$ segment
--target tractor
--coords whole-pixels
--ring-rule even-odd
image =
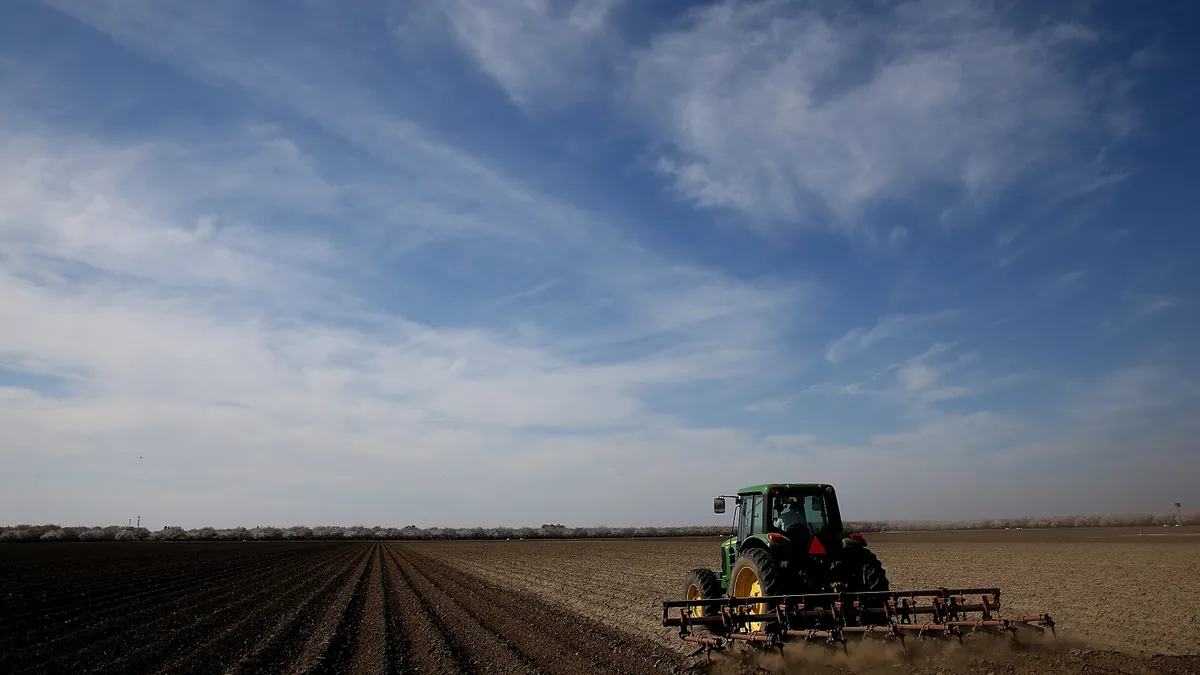
[[[888,591],[889,585],[885,570],[876,555],[869,550],[862,534],[845,534],[834,487],[826,484],[770,484],[743,488],[736,496],[718,496],[714,501],[714,512],[725,513],[727,497],[735,499],[734,521],[735,533],[721,544],[721,573],[706,569],[695,569],[686,576],[684,600],[718,599],[726,594],[735,597],[750,597],[835,592]]]
[[[1016,635],[1019,629],[1053,630],[1055,624],[1048,614],[1014,617],[1000,617],[999,588],[944,588],[896,591],[890,588],[886,572],[877,556],[869,550],[862,534],[845,532],[834,486],[821,483],[778,483],[752,486],[714,499],[714,513],[725,514],[728,498],[734,499],[733,534],[720,544],[720,572],[695,568],[686,575],[682,601],[663,601],[663,627],[678,627],[682,640],[700,644],[705,651],[723,648],[731,640],[776,648],[793,639],[844,644],[851,635],[902,640],[908,635],[920,637],[958,637],[977,632]]]

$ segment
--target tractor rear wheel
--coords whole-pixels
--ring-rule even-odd
[[[729,595],[737,598],[772,596],[785,594],[784,583],[776,562],[768,551],[758,548],[752,548],[741,552],[731,569],[729,584]],[[760,603],[750,606],[751,613],[764,614],[774,609],[774,604]],[[748,625],[751,632],[767,630],[767,622],[753,622]]]
[[[723,597],[722,589],[715,573],[708,569],[698,568],[690,571],[685,579],[683,600],[698,600],[719,599]],[[704,616],[714,612],[704,608],[698,608],[693,612],[695,616]]]
[[[842,579],[848,592],[889,591],[889,582],[884,569],[878,557],[868,549],[856,547],[846,549],[841,564],[843,570]]]

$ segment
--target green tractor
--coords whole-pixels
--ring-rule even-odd
[[[850,635],[903,640],[905,636],[962,638],[966,633],[980,632],[1016,635],[1017,630],[1054,630],[1054,623],[1047,613],[1005,618],[1000,615],[1000,590],[994,587],[891,590],[885,570],[876,555],[869,550],[862,535],[845,531],[833,485],[788,483],[751,486],[715,499],[714,512],[725,513],[727,497],[735,499],[734,534],[721,544],[721,570],[693,569],[686,578],[682,600],[663,602],[663,627],[677,627],[683,640],[702,645],[703,650],[723,649],[730,640],[777,647],[790,640],[845,643]]]
[[[834,487],[828,484],[762,484],[743,488],[735,497],[734,524],[736,533],[721,544],[721,572],[697,568],[688,574],[684,590],[684,600],[706,600],[728,596],[737,598],[835,592],[888,591],[889,585],[885,570],[860,534],[847,534],[844,529]],[[719,514],[726,511],[726,495],[714,500],[714,511]]]

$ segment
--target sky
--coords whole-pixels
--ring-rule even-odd
[[[761,482],[832,482],[848,519],[945,519],[1156,510],[1200,504],[1199,211],[1199,8],[1187,3],[899,1],[895,2],[444,0],[433,2],[25,0],[0,5],[0,522],[209,525],[632,526],[718,523],[710,497]]]

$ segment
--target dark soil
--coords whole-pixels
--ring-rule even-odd
[[[439,561],[420,546],[366,543],[252,543],[222,544],[129,543],[65,545],[0,546],[0,673],[631,673],[706,672],[718,675],[752,673],[965,673],[1019,675],[1046,673],[1176,675],[1200,673],[1200,656],[1142,656],[1095,650],[1063,640],[1040,645],[909,646],[908,652],[886,644],[862,644],[846,652],[798,645],[779,651],[740,650],[714,655],[711,663],[702,655],[686,656],[660,643],[594,620],[608,610],[599,608],[585,616],[511,586],[487,581]]]
[[[678,671],[685,665],[676,653],[540,602],[530,596],[471,578],[396,544],[156,544],[70,546],[57,545],[9,546],[0,551],[0,673],[276,673],[513,673],[649,673]]]

